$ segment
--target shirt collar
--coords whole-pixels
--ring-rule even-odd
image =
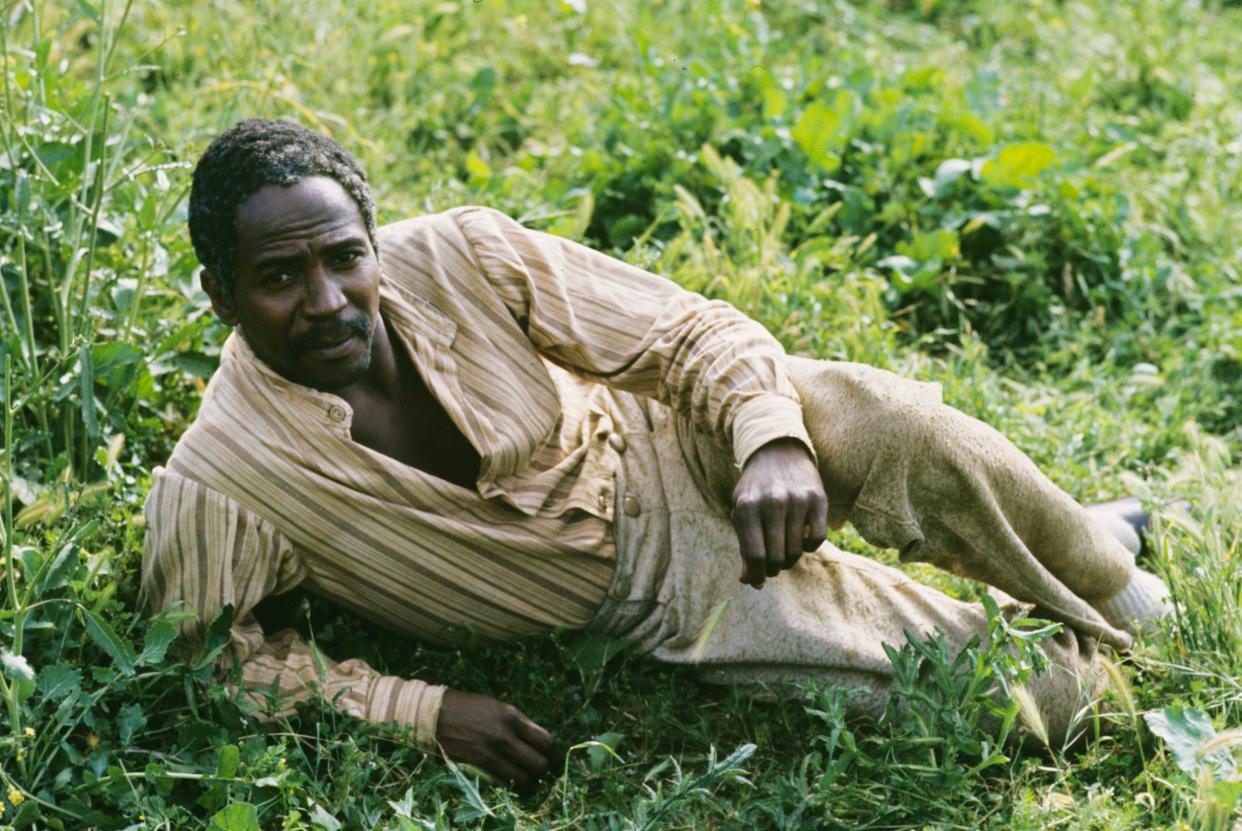
[[[341,430],[348,434],[352,424],[353,412],[351,405],[340,396],[291,381],[278,373],[255,353],[238,328],[227,337],[221,353],[221,370],[236,373],[244,378],[258,380],[291,406],[311,417],[324,422],[329,429]],[[397,290],[386,274],[381,274],[380,309],[387,325],[392,327],[399,339],[408,345],[415,330],[425,334],[435,333],[435,340],[451,342],[453,328],[444,315],[425,303],[409,302],[414,299]]]

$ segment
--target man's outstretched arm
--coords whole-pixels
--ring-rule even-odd
[[[362,660],[335,661],[317,652],[292,628],[278,629],[279,616],[264,615],[272,631],[265,632],[254,612],[265,598],[286,592],[304,579],[299,557],[291,544],[268,523],[221,494],[171,471],[159,471],[146,505],[147,529],[142,581],[149,611],[158,611],[177,601],[184,601],[196,615],[182,624],[183,642],[191,652],[202,648],[207,625],[228,604],[234,608],[229,645],[221,657],[222,668],[234,660],[240,664],[242,689],[259,706],[274,685],[281,701],[276,715],[291,715],[295,704],[316,693],[347,714],[375,722],[395,722],[413,727],[415,741],[428,749],[439,748],[452,760],[472,764],[503,782],[527,788],[560,765],[561,757],[550,735],[511,706],[484,696],[454,691],[418,680],[380,674]]]
[[[157,612],[177,601],[184,602],[195,615],[181,624],[183,646],[193,653],[202,649],[207,626],[226,605],[234,608],[229,644],[218,660],[223,668],[234,662],[240,665],[242,690],[259,706],[273,685],[282,699],[278,714],[291,714],[294,704],[317,692],[347,714],[377,722],[393,721],[413,727],[416,741],[427,747],[435,746],[435,730],[444,688],[418,680],[382,675],[360,660],[336,662],[314,651],[293,629],[267,634],[252,612],[265,597],[289,590],[304,579],[301,559],[288,540],[268,523],[224,495],[171,471],[159,469],[145,508],[147,527],[143,565],[143,587],[148,611]]]

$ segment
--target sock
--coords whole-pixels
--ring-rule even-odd
[[[1128,584],[1114,596],[1104,601],[1097,601],[1093,604],[1109,623],[1124,629],[1133,634],[1143,631],[1154,631],[1160,619],[1172,613],[1169,590],[1163,581],[1155,574],[1136,568]]]

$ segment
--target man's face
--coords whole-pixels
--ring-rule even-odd
[[[225,324],[239,325],[249,345],[261,359],[287,379],[321,390],[338,390],[363,378],[370,364],[372,339],[378,317],[380,268],[358,207],[342,187],[329,177],[309,177],[289,186],[266,185],[238,206],[234,298],[226,297],[209,274],[203,280],[218,315]]]

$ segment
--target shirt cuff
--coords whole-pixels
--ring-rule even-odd
[[[749,400],[740,406],[734,416],[733,429],[733,450],[735,463],[740,470],[755,451],[772,441],[788,438],[797,440],[806,447],[813,461],[817,462],[816,455],[803,421],[801,407],[797,402],[785,396],[774,394],[765,394]]]
[[[379,722],[392,721],[413,727],[415,744],[427,749],[436,749],[436,734],[441,706],[446,687],[437,685],[431,685],[415,679],[403,679],[393,676],[385,676],[377,683],[368,703],[370,720]]]

